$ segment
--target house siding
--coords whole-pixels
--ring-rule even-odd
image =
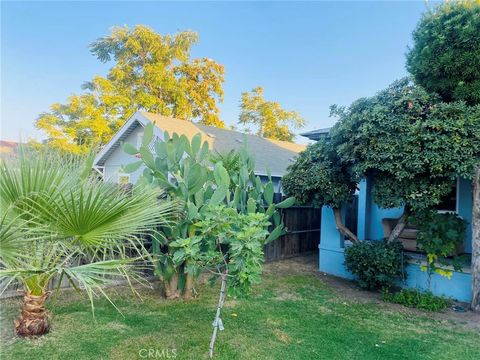
[[[112,153],[105,161],[104,166],[104,180],[118,183],[118,175],[122,166],[139,160],[134,155],[130,155],[124,152],[122,146],[118,146]],[[137,145],[137,141],[138,135],[143,132],[143,127],[139,125],[128,136],[125,141],[135,146]],[[133,173],[130,174],[130,183],[136,183],[144,168],[143,166]]]

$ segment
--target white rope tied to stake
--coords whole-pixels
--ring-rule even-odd
[[[221,288],[220,292],[219,301],[217,307],[216,315],[214,320],[212,324],[213,326],[213,331],[210,343],[209,350],[209,357],[212,358],[213,356],[213,352],[216,336],[218,330],[223,331],[224,329],[223,322],[220,316],[221,310],[225,301],[226,287],[227,271],[222,276]]]
[[[221,318],[217,318],[219,319],[215,319],[212,324],[214,328],[215,327],[218,326],[218,329],[221,331],[225,330],[224,329],[223,322]]]

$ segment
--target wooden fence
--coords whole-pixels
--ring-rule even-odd
[[[266,261],[280,260],[311,252],[318,251],[318,246],[320,241],[321,209],[305,206],[295,206],[290,208],[281,210],[284,224],[288,230],[287,234],[265,246],[265,255]],[[64,279],[59,286],[56,280],[52,281],[49,287],[50,291],[54,289],[58,286],[62,289],[71,288],[71,285]],[[0,299],[21,295],[13,285],[12,288],[0,295]],[[155,278],[151,272],[147,272],[146,275],[153,279]],[[120,285],[126,283],[121,280],[114,284]]]
[[[317,251],[320,240],[321,209],[307,206],[296,206],[282,210],[282,216],[284,224],[288,230],[287,234],[266,245],[264,250],[266,261],[278,260],[287,258],[310,252]]]

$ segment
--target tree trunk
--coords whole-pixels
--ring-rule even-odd
[[[395,240],[399,237],[401,233],[404,229],[407,223],[408,218],[410,214],[410,209],[406,206],[405,205],[404,211],[402,215],[399,219],[396,225],[393,229],[389,236],[388,241],[389,242],[391,242]]]
[[[335,218],[336,228],[341,234],[347,237],[353,242],[355,242],[355,243],[359,241],[357,236],[350,231],[343,223],[342,217],[341,210],[340,208],[333,208]]]
[[[471,310],[480,312],[480,167],[477,167],[475,174],[473,186],[473,198],[472,221],[472,262],[471,266],[472,284],[472,295]]]
[[[45,292],[39,296],[32,295],[29,291],[24,294],[22,310],[19,318],[14,321],[15,328],[17,336],[26,337],[30,337],[39,336],[48,333],[50,326],[50,313],[44,306],[49,293]]]
[[[213,324],[214,329],[211,338],[209,348],[209,357],[212,358],[213,354],[216,337],[218,329],[224,330],[223,323],[220,316],[225,301],[226,293],[226,285],[228,273],[227,269],[223,275],[222,273],[221,280],[221,287],[220,294],[215,317]]]
[[[192,275],[188,274],[186,274],[186,279],[185,283],[184,296],[183,294],[184,299],[188,300],[192,299],[193,295],[193,289],[194,279]]]
[[[180,297],[180,293],[178,287],[178,274],[175,273],[168,281],[164,280],[165,291],[165,295],[167,299],[176,299]]]

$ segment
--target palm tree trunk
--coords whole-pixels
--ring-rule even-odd
[[[473,211],[472,218],[472,262],[471,266],[472,284],[472,295],[471,310],[480,312],[480,167],[477,167],[474,179]]]
[[[24,294],[22,311],[19,318],[14,321],[17,336],[30,337],[39,336],[48,333],[50,326],[50,313],[44,306],[49,293],[45,292],[39,296],[33,295],[28,291]]]

